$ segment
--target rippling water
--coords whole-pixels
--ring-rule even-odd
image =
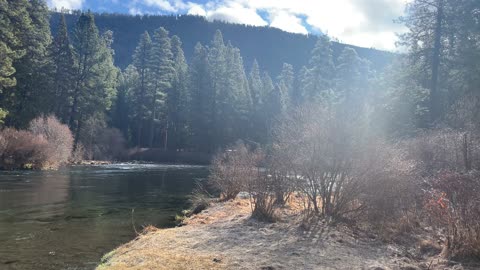
[[[137,164],[124,164],[70,167],[56,172],[0,172],[0,269],[94,269],[103,254],[135,237],[132,221],[132,208],[134,224],[138,230],[147,224],[162,227],[172,226],[174,215],[186,206],[187,197],[195,186],[195,180],[204,180],[208,172],[206,167],[181,165]]]

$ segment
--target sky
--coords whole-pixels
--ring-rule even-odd
[[[132,14],[187,14],[204,16],[209,20],[220,20],[233,23],[239,23],[258,26],[268,26],[278,28],[288,32],[304,34],[314,34],[325,33],[343,43],[392,51],[396,50],[397,33],[406,31],[403,25],[393,22],[402,15],[409,0],[72,0],[47,0],[49,7],[90,10],[100,12],[112,12]]]

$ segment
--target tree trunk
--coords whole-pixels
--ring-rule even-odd
[[[438,85],[439,69],[440,65],[441,43],[442,30],[443,12],[444,4],[443,0],[438,0],[437,5],[438,3],[437,10],[434,37],[434,45],[432,59],[432,76],[430,98],[430,124],[434,124],[434,123],[442,113],[442,106],[441,101],[439,97]]]

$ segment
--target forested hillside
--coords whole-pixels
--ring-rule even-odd
[[[182,41],[182,45],[187,60],[191,59],[194,53],[194,48],[197,42],[207,45],[216,30],[220,30],[224,37],[225,41],[230,41],[232,45],[240,49],[246,66],[250,66],[256,58],[263,68],[273,75],[280,74],[282,63],[291,63],[295,69],[299,69],[308,62],[312,50],[316,42],[317,36],[313,35],[308,36],[297,34],[288,33],[275,28],[224,23],[219,21],[209,22],[203,17],[185,15],[179,16],[164,16],[154,15],[134,16],[123,14],[113,14],[104,13],[100,14],[94,14],[96,23],[101,32],[108,30],[113,31],[114,42],[111,47],[115,50],[115,64],[123,69],[129,64],[139,36],[145,31],[151,32],[160,27],[167,29],[171,35],[177,35]],[[375,69],[382,69],[392,60],[393,54],[373,49],[364,48],[348,45],[355,49],[361,58],[365,58],[372,62]],[[65,14],[68,27],[72,30],[81,12],[74,11],[73,14]],[[53,34],[57,32],[59,19],[62,14],[54,12],[51,17],[51,26]],[[340,54],[346,45],[336,42],[332,42],[332,48],[335,58]]]
[[[339,44],[326,36],[310,37],[286,33],[275,29],[207,22],[200,17],[129,16],[75,12],[71,15],[50,12],[42,0],[2,1],[1,53],[0,106],[6,127],[25,128],[34,117],[52,114],[69,127],[75,138],[74,149],[86,148],[90,158],[102,156],[100,152],[109,152],[112,144],[126,141],[130,147],[154,147],[172,151],[180,150],[213,152],[240,139],[262,145],[270,145],[273,131],[282,119],[311,102],[321,106],[346,102],[352,114],[368,113],[365,117],[373,129],[392,138],[415,135],[421,129],[442,125],[465,128],[475,126],[477,115],[478,57],[477,13],[464,20],[450,14],[468,13],[475,5],[467,1],[461,5],[448,4],[447,16],[440,17],[416,3],[409,6],[408,16],[402,19],[411,32],[401,37],[401,42],[410,50],[408,54],[397,56],[395,61],[389,61],[391,54]]]

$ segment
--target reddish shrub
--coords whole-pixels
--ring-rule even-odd
[[[472,172],[463,174],[454,172],[442,172],[430,182],[431,188],[427,196],[426,207],[430,214],[433,222],[441,227],[445,228],[447,240],[448,255],[455,258],[480,256],[480,173],[476,172]]]
[[[8,128],[1,131],[0,136],[0,167],[8,170],[26,168],[43,168],[50,155],[52,154],[47,141],[42,135],[35,135],[27,131],[20,131]]]
[[[69,128],[65,125],[61,123],[53,116],[46,117],[39,117],[31,121],[29,127],[29,131],[35,135],[43,136],[47,140],[48,144],[49,150],[51,154],[45,162],[44,166],[49,167],[57,167],[60,165],[67,163],[72,153],[73,143],[73,137]]]

